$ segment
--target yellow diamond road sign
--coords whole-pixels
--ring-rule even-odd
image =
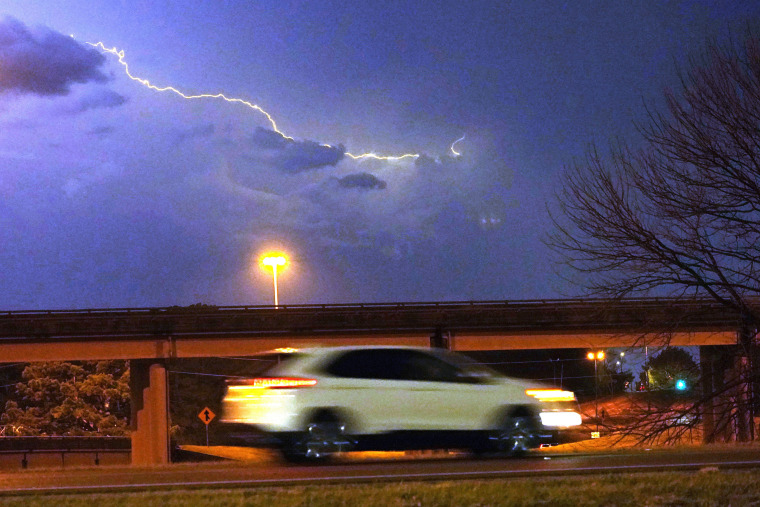
[[[198,416],[204,424],[208,425],[215,417],[215,413],[212,411],[207,407],[205,407],[198,415]]]

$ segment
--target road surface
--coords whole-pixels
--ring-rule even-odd
[[[547,455],[538,453],[521,459],[476,459],[466,456],[433,456],[410,459],[339,459],[330,464],[305,466],[288,464],[276,459],[251,463],[227,462],[183,463],[151,468],[123,467],[97,467],[74,469],[27,470],[0,474],[0,494],[19,493],[111,492],[125,490],[143,490],[182,486],[193,487],[228,487],[285,486],[305,484],[351,483],[389,481],[450,480],[522,477],[539,477],[599,473],[697,470],[708,467],[727,468],[747,468],[760,467],[760,449],[737,449],[717,451],[666,452],[662,451],[579,455]]]

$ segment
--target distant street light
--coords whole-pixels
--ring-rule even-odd
[[[283,255],[279,254],[271,254],[263,257],[261,261],[262,265],[271,267],[273,275],[274,297],[274,304],[275,308],[278,308],[278,296],[277,273],[278,267],[286,265],[287,259]]]
[[[605,356],[604,351],[599,351],[595,352],[587,352],[587,360],[594,360],[594,368],[595,376],[594,374],[595,396],[595,410],[596,428],[597,434],[599,431],[598,404],[598,380],[597,367],[598,361],[604,360]]]

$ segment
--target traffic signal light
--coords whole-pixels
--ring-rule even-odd
[[[675,385],[675,389],[678,391],[683,391],[687,389],[687,384],[685,380],[683,379],[677,379]]]

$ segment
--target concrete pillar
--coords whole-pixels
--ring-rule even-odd
[[[753,432],[752,423],[751,396],[751,383],[748,381],[749,361],[746,356],[737,355],[734,359],[732,374],[734,381],[734,386],[731,393],[734,401],[735,413],[735,426],[736,440],[744,442],[751,441]]]
[[[713,364],[714,360],[711,346],[699,346],[699,356],[701,372],[701,382],[703,405],[701,410],[702,414],[703,443],[713,443],[715,440],[715,409],[713,396],[714,394],[714,379]]]
[[[454,350],[453,341],[453,334],[449,331],[444,331],[440,329],[436,329],[434,333],[430,337],[430,348],[441,348],[450,350]]]
[[[719,346],[714,348],[715,353],[713,365],[713,377],[714,381],[713,402],[715,409],[715,427],[716,441],[723,442],[729,442],[735,440],[735,431],[734,416],[735,406],[734,399],[731,395],[731,387],[733,380],[731,377],[731,361],[735,353],[735,346]]]
[[[167,371],[162,361],[158,360],[130,360],[130,367],[132,465],[153,465],[170,463],[169,419]]]
[[[702,418],[703,428],[703,443],[724,442],[733,440],[735,432],[734,428],[735,400],[731,393],[730,384],[731,361],[735,353],[735,346],[700,346],[700,359],[703,402]]]
[[[737,440],[742,441],[751,441],[755,439],[754,416],[755,403],[754,384],[754,359],[756,347],[756,340],[757,330],[752,323],[752,319],[747,318],[739,331],[737,353],[734,364],[735,375],[738,380],[735,395],[737,402]]]

